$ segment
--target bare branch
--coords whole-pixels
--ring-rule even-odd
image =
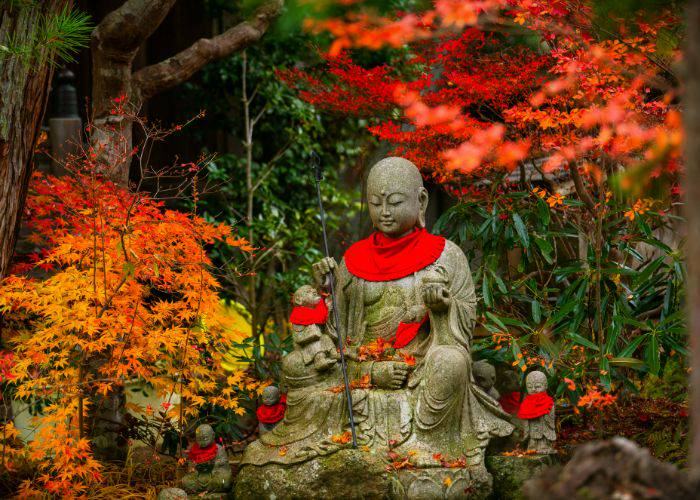
[[[282,10],[284,0],[268,0],[257,9],[249,20],[244,21],[215,37],[208,39],[201,39],[186,49],[162,62],[143,68],[134,74],[132,83],[134,91],[138,93],[142,99],[147,99],[165,90],[173,87],[185,81],[206,64],[241,50],[260,39]]]

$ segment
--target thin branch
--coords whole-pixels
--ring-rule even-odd
[[[575,186],[576,191],[580,198],[584,203],[589,211],[594,212],[595,210],[595,204],[589,192],[585,187],[579,171],[577,166],[572,163],[569,167],[569,171]]]

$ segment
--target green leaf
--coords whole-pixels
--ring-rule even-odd
[[[546,239],[535,237],[534,241],[540,250],[544,259],[546,260],[548,264],[553,264],[554,261],[551,254],[552,254],[553,248],[551,244]]]
[[[531,309],[533,321],[536,323],[540,323],[541,321],[541,308],[540,304],[537,300],[533,300],[531,303]]]
[[[651,230],[648,225],[643,219],[643,217],[638,215],[635,218],[636,223],[639,228],[645,235],[645,236],[650,237],[651,235]]]
[[[487,307],[492,307],[492,301],[490,288],[488,278],[485,274],[482,283],[482,294],[484,302]]]
[[[491,273],[495,281],[498,288],[503,294],[507,294],[508,290],[503,280],[496,274],[492,272]]]
[[[527,230],[520,215],[516,213],[513,213],[513,219],[516,231],[522,243],[525,248],[529,248],[529,238]]]
[[[578,334],[573,332],[569,332],[568,337],[578,344],[587,347],[596,351],[599,351],[600,349],[598,346],[588,339],[585,338]]]
[[[642,342],[645,339],[646,335],[642,335],[637,337],[628,344],[623,350],[618,353],[617,357],[624,358],[630,357],[636,350],[637,348]]]
[[[645,361],[651,374],[658,375],[660,367],[659,350],[658,339],[655,334],[649,334],[649,341],[646,346],[645,351]]]
[[[574,309],[578,304],[578,300],[570,300],[560,307],[554,315],[550,317],[548,323],[552,324],[556,324]]]
[[[504,330],[508,330],[507,329],[505,325],[497,316],[490,312],[486,311],[485,316],[492,320],[495,323]]]
[[[550,212],[550,208],[543,199],[537,197],[537,208],[540,219],[545,226],[549,225],[551,217]]]
[[[619,366],[632,369],[639,370],[644,369],[646,365],[643,361],[636,358],[628,357],[615,357],[610,360],[610,364],[615,366]]]

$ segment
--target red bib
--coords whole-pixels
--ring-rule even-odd
[[[390,238],[379,232],[375,232],[370,236],[353,244],[346,252],[344,256],[348,271],[355,276],[370,281],[389,281],[402,278],[422,269],[436,261],[442,253],[445,246],[445,238],[428,233],[424,228],[420,228],[401,238]]]
[[[420,322],[414,323],[409,323],[399,322],[392,346],[393,348],[398,349],[402,348],[409,344],[416,336],[420,328],[429,318],[429,314],[427,312]]]
[[[322,298],[314,308],[299,306],[294,307],[290,316],[290,322],[297,325],[325,324],[328,316],[328,309],[325,302]]]
[[[542,392],[534,394],[530,394],[525,397],[521,404],[517,414],[517,417],[521,419],[532,419],[540,417],[549,413],[553,406],[554,402],[552,397],[545,392]]]
[[[286,395],[281,395],[279,403],[272,405],[262,405],[256,409],[256,415],[259,422],[269,424],[276,423],[283,419],[286,408]]]
[[[188,458],[196,464],[207,462],[212,460],[216,457],[218,450],[217,445],[215,442],[210,445],[206,447],[202,448],[197,443],[193,444],[193,445],[188,453]]]
[[[499,403],[503,409],[505,411],[510,414],[517,414],[519,410],[521,405],[520,400],[521,395],[520,392],[512,392],[507,394],[502,395],[499,399]]]

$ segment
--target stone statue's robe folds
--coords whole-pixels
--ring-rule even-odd
[[[361,388],[353,390],[353,408],[360,445],[376,449],[391,448],[399,454],[415,451],[426,456],[440,454],[448,460],[466,456],[470,465],[483,465],[484,451],[489,439],[510,434],[513,430],[510,416],[493,400],[474,384],[471,372],[471,339],[475,316],[476,295],[466,256],[456,244],[446,240],[443,251],[434,262],[404,277],[388,281],[369,281],[350,274],[344,260],[339,266],[337,287],[341,332],[348,346],[348,370],[351,381],[372,374],[373,365],[384,361],[360,360],[355,354],[357,346],[369,344],[380,338],[392,342],[399,323],[418,323],[428,311],[422,300],[422,288],[426,282],[442,282],[449,290],[451,299],[448,309],[439,312],[431,311],[416,337],[400,351],[414,357],[416,361],[405,385],[400,389]],[[273,462],[291,464],[336,451],[343,446],[336,437],[348,429],[348,418],[344,393],[331,390],[342,383],[341,371],[337,369],[324,377],[296,379],[292,370],[285,380],[289,390],[287,415],[276,428],[248,447],[242,463],[260,464]]]

